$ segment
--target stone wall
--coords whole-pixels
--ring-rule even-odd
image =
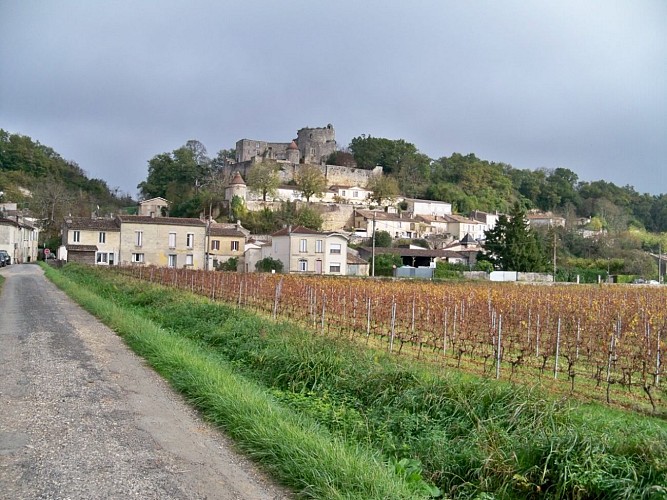
[[[371,178],[382,175],[382,167],[377,167],[372,170],[332,165],[316,165],[322,172],[326,179],[327,188],[334,185],[365,187]],[[284,161],[278,161],[280,181],[284,184],[292,182],[304,164],[295,164]],[[237,170],[246,182],[249,171],[253,168],[254,163],[252,160],[243,162],[224,166],[222,170],[224,175],[231,178]]]
[[[323,220],[322,231],[334,231],[352,227],[353,223],[354,205],[346,204],[322,204],[320,205],[313,205],[318,207]]]
[[[382,167],[376,167],[372,170],[341,166],[331,165],[325,165],[320,167],[326,177],[328,186],[336,185],[365,187],[371,178],[382,175]]]

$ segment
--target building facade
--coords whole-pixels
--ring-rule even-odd
[[[120,223],[120,252],[118,260],[121,265],[153,265],[161,267],[204,269],[205,265],[206,235],[206,223],[200,219],[190,218],[157,217],[123,215],[117,217]]]
[[[306,274],[347,275],[347,248],[348,238],[345,234],[337,232],[326,233],[312,230],[301,226],[284,228],[272,234],[272,243],[262,248],[262,258],[271,257],[282,262],[284,272]]]

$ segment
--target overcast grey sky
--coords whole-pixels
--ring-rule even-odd
[[[0,0],[0,128],[32,137],[79,164],[89,174],[135,196],[137,184],[146,178],[148,159],[197,139],[207,147],[210,157],[242,138],[288,142],[300,127],[334,125],[340,147],[361,134],[409,141],[433,159],[459,152],[521,168],[571,168],[583,180],[605,179],[620,185],[632,184],[639,192],[667,193],[667,0],[426,1],[277,1]]]

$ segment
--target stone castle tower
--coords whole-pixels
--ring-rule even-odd
[[[297,131],[297,135],[296,144],[298,147],[303,163],[319,164],[323,164],[330,155],[336,151],[335,131],[332,125],[328,124],[326,127],[316,128],[303,128]]]

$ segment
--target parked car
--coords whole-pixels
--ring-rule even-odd
[[[0,250],[0,267],[3,267],[11,264],[11,257],[8,252],[4,250]]]

